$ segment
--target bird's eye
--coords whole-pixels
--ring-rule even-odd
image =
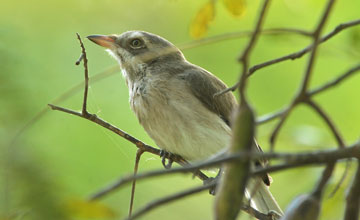
[[[130,40],[132,41],[130,43],[131,47],[135,48],[139,48],[143,46],[143,41],[139,39],[135,38],[137,39]]]

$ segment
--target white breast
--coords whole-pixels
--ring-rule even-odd
[[[228,146],[231,138],[231,130],[220,117],[206,108],[188,89],[183,81],[175,79],[165,79],[161,77],[153,77],[133,85],[132,91],[130,91],[130,100],[131,106],[145,130],[160,148],[172,153],[178,154],[191,161],[206,159]]]

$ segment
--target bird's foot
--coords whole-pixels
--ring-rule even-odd
[[[215,176],[217,177],[210,177],[202,182],[204,183],[202,184],[207,185],[215,182],[216,184],[217,182],[217,184],[209,189],[209,194],[214,195],[216,194],[216,187],[219,181],[221,176],[222,171],[220,170],[222,169],[220,169],[217,175]]]
[[[171,159],[173,155],[173,154],[164,150],[161,150],[160,152],[160,156],[162,160],[162,163],[165,169],[170,169],[172,166],[173,160]],[[166,163],[166,159],[168,159],[167,161]]]
[[[270,210],[267,215],[271,218],[270,219],[276,220],[281,219],[282,215],[279,213],[273,210]]]

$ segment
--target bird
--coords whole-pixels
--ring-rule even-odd
[[[139,122],[147,133],[154,141],[159,148],[167,152],[181,156],[190,162],[205,160],[211,158],[227,149],[230,144],[232,135],[231,122],[232,113],[238,106],[235,96],[229,92],[219,96],[213,95],[227,88],[226,84],[210,72],[186,60],[185,56],[176,46],[166,39],[155,34],[143,31],[128,31],[121,34],[105,35],[94,35],[86,36],[89,40],[105,48],[109,53],[119,64],[129,90],[129,100],[131,109],[135,114]],[[251,186],[247,185],[247,191],[251,192],[257,184],[255,192],[251,197],[251,204],[260,212],[267,213],[274,211],[281,214],[283,212],[267,187],[270,185],[270,178],[267,174],[262,177],[256,177],[250,180]],[[254,166],[262,166],[261,161],[256,161]],[[255,147],[261,152],[261,149],[254,140]]]

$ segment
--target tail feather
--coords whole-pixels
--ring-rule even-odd
[[[260,178],[251,178],[248,183],[248,185],[246,189],[248,193],[250,200],[250,205],[257,210],[265,214],[269,213],[270,211],[274,211],[283,216],[283,212],[277,203],[275,199],[268,188]]]

